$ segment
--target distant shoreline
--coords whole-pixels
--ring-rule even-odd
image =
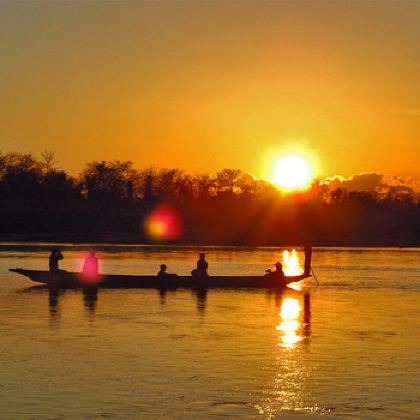
[[[95,240],[87,235],[83,236],[69,238],[56,235],[41,234],[15,235],[0,235],[0,250],[6,247],[19,247],[23,246],[34,247],[48,247],[52,245],[61,245],[88,248],[93,246],[108,247],[117,246],[122,247],[137,247],[166,248],[175,247],[198,248],[202,247],[207,248],[239,248],[251,250],[262,248],[303,248],[304,245],[299,243],[287,243],[279,241],[277,244],[270,243],[262,244],[214,243],[186,242],[179,241],[173,242],[148,242],[136,240],[113,240],[109,237],[105,236]],[[336,243],[314,243],[313,247],[321,251],[324,248],[347,248],[361,249],[372,248],[414,249],[420,248],[420,244],[380,243]]]

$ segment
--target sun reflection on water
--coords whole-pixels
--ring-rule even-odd
[[[283,270],[285,275],[288,276],[296,276],[302,274],[303,272],[299,257],[295,249],[291,249],[293,250],[290,253],[288,250],[284,250],[283,253],[282,259],[283,263]]]
[[[255,407],[264,418],[273,419],[288,413],[307,413],[328,414],[328,410],[318,405],[309,385],[314,373],[313,366],[304,362],[304,354],[308,351],[311,333],[311,307],[310,294],[297,290],[287,289],[276,297],[275,302],[277,307],[275,328],[276,336],[276,344],[275,359],[272,366],[273,376],[264,391],[264,397]]]
[[[281,320],[279,325],[276,326],[277,331],[279,331],[281,341],[279,345],[283,347],[291,349],[295,347],[302,339],[301,335],[298,333],[301,327],[301,323],[298,319],[301,312],[302,308],[297,298],[285,298],[282,303],[280,311],[280,316]]]
[[[292,283],[288,284],[287,287],[291,289],[293,289],[297,291],[301,291],[303,286],[303,282],[302,281],[298,281],[300,282]]]

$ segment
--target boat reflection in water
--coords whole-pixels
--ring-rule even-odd
[[[67,290],[54,287],[43,286],[32,286],[27,290],[36,291],[43,291],[48,290],[49,294],[49,311],[51,320],[58,320],[60,317],[61,308],[60,307],[60,300],[62,296]],[[82,288],[82,290],[84,307],[89,318],[93,319],[97,308],[98,296],[98,287],[92,286]],[[207,289],[202,288],[192,289],[192,294],[196,300],[198,312],[203,315],[205,311],[207,303]],[[176,289],[170,289],[162,288],[158,290],[160,304],[163,305],[167,304],[168,292],[176,293]]]
[[[168,289],[164,288],[162,288],[158,289],[158,290],[160,302],[161,305],[165,305],[166,303],[167,296],[168,292]]]
[[[295,413],[313,413],[326,414],[326,411],[317,406],[314,396],[310,392],[310,382],[313,375],[313,367],[306,363],[307,359],[303,353],[310,351],[311,329],[311,298],[309,292],[304,292],[288,288],[275,293],[276,316],[273,328],[275,332],[274,352],[275,356],[273,363],[269,368],[272,372],[272,379],[267,383],[262,400],[256,407],[260,413],[269,418],[276,418],[277,416]]]
[[[39,291],[43,290],[48,289],[49,295],[48,304],[49,302],[49,312],[51,321],[55,321],[59,320],[61,311],[60,306],[60,299],[67,289],[60,289],[55,287],[41,286],[35,286],[30,288],[30,290]],[[92,320],[95,314],[97,306],[98,292],[98,287],[87,287],[82,289],[83,295],[83,301],[86,312]]]
[[[98,297],[97,296],[98,292],[98,288],[93,286],[89,287],[83,288],[83,299],[85,308],[87,313],[90,318],[93,318],[94,315],[96,310]]]
[[[59,303],[60,293],[64,292],[56,288],[49,288],[49,312],[50,316],[51,326],[54,326],[56,322],[60,319],[60,310]]]
[[[208,289],[204,288],[199,288],[195,289],[191,289],[192,296],[196,299],[197,307],[198,312],[202,315],[204,314],[207,304],[207,299]],[[159,299],[160,305],[165,305],[167,302],[168,292],[176,293],[177,289],[158,288]]]
[[[207,289],[203,288],[200,288],[195,291],[195,292],[197,303],[197,308],[199,313],[203,315],[205,311],[207,304]]]

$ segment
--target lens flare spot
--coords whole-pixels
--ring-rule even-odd
[[[177,212],[171,207],[167,205],[160,205],[147,216],[144,223],[145,231],[149,238],[156,240],[174,240],[179,238],[181,233],[181,224]]]
[[[85,253],[81,254],[78,261],[79,275],[79,279],[82,284],[87,285],[94,285],[102,281],[102,276],[99,272],[99,260],[95,252]]]

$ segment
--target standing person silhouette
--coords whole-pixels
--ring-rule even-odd
[[[58,261],[63,259],[63,256],[59,250],[59,249],[54,247],[54,248],[51,249],[51,253],[49,257],[49,270],[52,271],[57,271],[59,270],[58,263],[59,265]]]
[[[200,253],[199,255],[199,259],[197,262],[197,269],[201,270],[205,274],[207,274],[208,266],[208,264],[206,260],[205,259],[205,255],[204,253]]]
[[[309,276],[310,275],[311,267],[312,249],[312,246],[310,245],[306,245],[304,249],[305,254],[304,273],[305,276]]]

